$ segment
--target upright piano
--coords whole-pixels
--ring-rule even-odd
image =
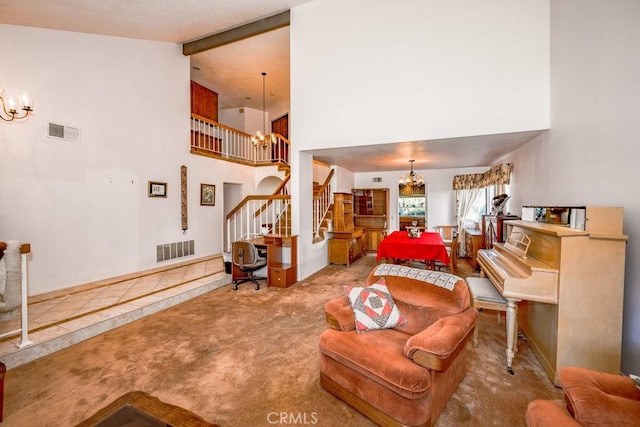
[[[562,366],[579,366],[604,372],[620,373],[625,256],[627,236],[622,234],[623,209],[618,207],[587,207],[584,230],[561,225],[522,220],[506,221],[508,235],[524,235],[529,247],[522,251],[512,243],[496,243],[493,248],[478,251],[478,262],[482,272],[508,301],[507,314],[507,366],[510,370],[517,348],[518,327],[524,333],[530,347],[553,382],[558,384],[557,373]]]

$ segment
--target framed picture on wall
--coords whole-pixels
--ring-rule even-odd
[[[207,184],[201,184],[201,206],[215,206],[215,185]]]
[[[162,182],[148,181],[148,197],[162,197],[167,198],[167,182]]]

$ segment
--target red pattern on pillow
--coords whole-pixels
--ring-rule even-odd
[[[369,331],[392,328],[406,324],[407,322],[405,318],[400,312],[393,299],[388,289],[384,278],[380,278],[376,283],[366,287],[357,287],[345,286],[350,303],[355,315],[355,326],[356,332],[361,333]]]

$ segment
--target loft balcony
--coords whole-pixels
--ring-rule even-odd
[[[276,143],[256,146],[252,141],[252,135],[246,133],[198,115],[191,114],[191,136],[190,141],[191,153],[252,166],[272,166],[276,164],[290,165],[290,159],[289,140],[276,133]]]

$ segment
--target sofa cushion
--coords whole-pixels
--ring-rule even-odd
[[[395,329],[388,329],[375,331],[364,334],[358,334],[354,331],[345,332],[327,328],[320,337],[320,350],[322,354],[333,359],[346,368],[353,370],[363,375],[408,399],[417,399],[427,394],[431,388],[432,380],[429,370],[418,365],[404,355],[404,348],[409,336]]]
[[[357,287],[345,286],[355,317],[355,326],[356,332],[361,333],[369,331],[392,328],[406,324],[406,320],[396,305],[385,283],[385,279],[381,278],[376,283],[366,287]]]

